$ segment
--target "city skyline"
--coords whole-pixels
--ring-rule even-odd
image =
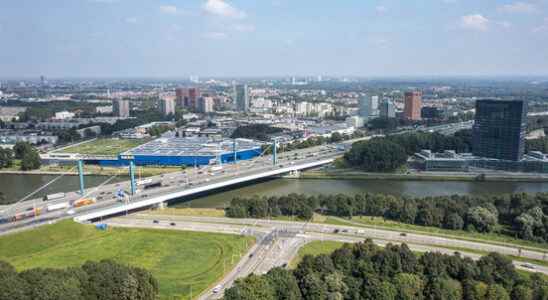
[[[542,0],[520,1],[491,1],[482,4],[469,0],[425,0],[411,3],[393,0],[340,3],[278,0],[261,2],[238,0],[147,1],[143,0],[58,0],[50,2],[26,0],[19,1],[9,0],[0,3],[0,37],[3,47],[0,57],[0,77],[7,78],[45,76],[49,78],[72,77],[184,77],[191,75],[221,77],[310,75],[391,77],[396,76],[445,76],[548,75],[548,55],[541,50],[548,47],[548,3]]]

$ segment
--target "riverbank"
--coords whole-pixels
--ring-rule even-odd
[[[317,170],[305,171],[300,174],[299,179],[323,179],[346,180],[388,180],[411,181],[457,181],[480,182],[548,182],[548,174],[528,173],[520,173],[498,172],[489,173],[467,172],[421,172],[399,173],[372,173],[349,169],[330,169],[326,170]]]
[[[75,165],[45,165],[37,170],[24,171],[14,168],[0,170],[0,174],[15,175],[65,175],[74,176],[79,174]],[[129,176],[128,168],[110,167],[103,167],[96,165],[84,165],[84,175],[105,176],[112,176],[116,175],[125,176]],[[183,170],[179,167],[136,167],[136,175],[139,177],[147,177],[176,172]]]

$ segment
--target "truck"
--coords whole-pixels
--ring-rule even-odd
[[[51,194],[44,196],[44,200],[47,201],[49,201],[63,198],[67,195],[64,193],[54,193],[56,194]]]
[[[12,217],[10,217],[9,216],[8,221],[18,221],[37,216],[41,214],[42,210],[41,208],[36,208],[30,211],[27,211],[19,213],[18,213]]]
[[[47,211],[49,212],[57,210],[65,209],[70,207],[70,204],[67,202],[62,202],[64,203],[52,204],[47,206]]]
[[[162,182],[160,181],[154,181],[156,182],[151,182],[144,185],[144,190],[150,189],[157,188],[162,186]]]
[[[212,172],[213,171],[217,171],[222,170],[223,167],[221,166],[215,166],[211,167]]]
[[[82,198],[84,199],[80,199],[73,202],[72,206],[75,208],[81,207],[84,206],[93,204],[97,202],[95,198]]]

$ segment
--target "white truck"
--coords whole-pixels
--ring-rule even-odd
[[[49,212],[57,210],[65,209],[70,207],[70,204],[67,202],[62,202],[64,203],[52,204],[47,206],[47,211]]]
[[[45,195],[44,200],[49,201],[63,198],[67,195],[64,193],[57,193],[53,194]]]

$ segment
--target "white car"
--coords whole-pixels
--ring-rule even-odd
[[[216,294],[220,292],[222,288],[222,285],[218,285],[214,287],[212,291],[215,295]]]
[[[69,215],[72,215],[76,212],[72,209],[68,210],[66,213]]]

